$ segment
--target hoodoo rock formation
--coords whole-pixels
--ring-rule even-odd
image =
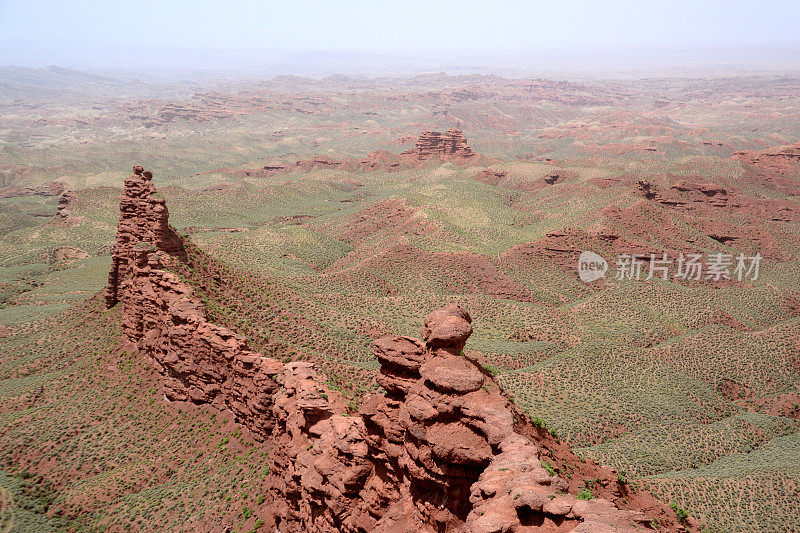
[[[467,141],[460,129],[451,129],[443,133],[430,131],[422,132],[417,140],[414,148],[403,153],[403,154],[412,155],[421,160],[427,160],[436,157],[447,160],[460,160],[469,158],[475,155],[471,148],[467,145]]]
[[[378,382],[384,390],[367,395],[356,413],[349,412],[343,395],[327,387],[311,362],[299,361],[284,363],[253,351],[237,333],[209,322],[205,307],[192,288],[169,270],[179,261],[187,261],[182,239],[169,228],[166,205],[155,193],[150,174],[139,168],[126,180],[117,240],[107,294],[107,305],[122,304],[124,341],[155,364],[168,399],[208,404],[230,413],[259,440],[269,443],[271,458],[268,486],[269,532],[460,532],[483,533],[543,531],[636,531],[657,528],[661,531],[697,531],[694,522],[680,523],[674,512],[646,492],[627,485],[613,471],[577,457],[546,431],[538,431],[509,399],[489,372],[462,350],[472,332],[472,319],[465,309],[452,303],[427,315],[420,337],[388,336],[375,341],[373,351],[381,366]],[[579,494],[579,489],[591,486],[593,491]]]

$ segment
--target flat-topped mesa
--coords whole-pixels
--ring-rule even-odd
[[[181,240],[169,225],[169,215],[164,198],[156,195],[156,190],[152,183],[152,173],[144,170],[141,166],[134,166],[132,175],[125,180],[123,193],[120,204],[120,215],[116,240],[112,256],[112,266],[108,278],[108,284],[105,294],[105,301],[108,308],[112,307],[121,300],[124,292],[123,285],[131,277],[135,255],[134,248],[138,243],[150,243],[160,250],[169,253],[176,253],[181,247]]]
[[[437,157],[446,160],[460,160],[469,158],[475,155],[474,151],[467,145],[467,141],[460,129],[450,129],[443,134],[439,132],[427,131],[421,133],[413,149],[403,152],[403,154],[415,156],[418,160],[425,160]]]

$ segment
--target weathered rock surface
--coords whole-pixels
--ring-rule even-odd
[[[168,399],[212,404],[221,410],[230,410],[259,440],[266,438],[273,424],[270,408],[273,402],[272,395],[278,387],[276,376],[283,372],[283,365],[278,361],[265,357],[249,348],[244,339],[229,330],[207,321],[205,309],[191,288],[163,267],[170,262],[170,257],[150,243],[139,243],[133,247],[133,262],[131,276],[122,286],[126,292],[124,296],[123,331],[128,341],[150,357],[161,375],[165,394]]]
[[[169,227],[166,206],[154,193],[149,174],[138,167],[126,183],[107,303],[122,302],[124,339],[152,362],[160,374],[167,399],[210,404],[232,415],[259,440],[269,442],[271,462],[268,484],[269,531],[287,532],[412,532],[637,531],[650,519],[657,518],[665,531],[686,531],[666,506],[647,494],[647,515],[600,498],[587,502],[575,498],[577,476],[570,482],[543,467],[542,456],[551,452],[517,429],[522,416],[480,364],[461,353],[472,331],[472,319],[467,311],[455,303],[431,312],[425,319],[421,338],[390,336],[376,340],[373,351],[381,366],[379,381],[386,392],[368,394],[355,414],[348,412],[346,400],[336,391],[329,389],[309,361],[283,363],[252,350],[237,333],[209,322],[205,308],[193,290],[169,269],[182,258],[183,242]],[[597,467],[584,463],[593,480],[597,478]],[[612,479],[611,471],[604,471],[605,479]]]
[[[436,157],[447,160],[456,160],[472,158],[475,154],[467,144],[467,141],[460,129],[451,129],[443,133],[430,131],[422,132],[417,140],[414,148],[402,153],[415,156],[418,160],[427,160]]]
[[[180,241],[177,235],[170,227],[168,221],[168,212],[164,198],[157,196],[152,181],[152,174],[143,170],[141,166],[135,166],[133,175],[126,179],[120,206],[120,219],[118,225],[117,237],[112,256],[112,265],[109,275],[105,297],[107,307],[112,307],[120,300],[124,282],[131,277],[134,259],[134,246],[139,243],[149,243],[168,253],[176,253],[180,247]]]
[[[348,172],[381,170],[379,171],[391,172],[422,167],[425,161],[436,158],[440,160],[472,165],[490,163],[497,160],[491,158],[479,156],[467,145],[467,141],[462,132],[456,129],[451,129],[444,133],[436,132],[422,132],[413,148],[398,154],[384,150],[376,150],[361,158],[348,158],[336,159],[326,156],[317,156],[312,158],[287,162],[274,158],[261,167],[248,169],[236,169],[225,167],[214,169],[212,173],[223,173],[240,178],[272,176],[278,174],[297,172],[309,172],[322,169],[336,169]]]
[[[75,194],[68,190],[67,186],[64,182],[58,181],[53,181],[34,186],[9,186],[0,188],[0,198],[6,198],[26,196],[34,196],[51,197],[60,196],[56,213],[56,220],[65,223],[74,223],[79,221],[80,219],[74,216],[72,211],[77,201]],[[2,166],[6,168],[9,166]]]
[[[73,215],[73,209],[77,200],[74,194],[66,190],[61,196],[58,203],[56,215],[58,219],[67,222],[76,221],[76,219]]]
[[[490,533],[512,531],[559,531],[592,532],[606,531],[625,532],[642,531],[650,521],[643,512],[620,510],[609,501],[604,499],[581,500],[567,492],[569,483],[560,477],[551,474],[543,467],[539,449],[534,443],[518,434],[514,433],[504,439],[499,445],[500,452],[472,486],[470,500],[473,507],[466,521],[466,531],[472,533]]]

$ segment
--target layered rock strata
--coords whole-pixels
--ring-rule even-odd
[[[422,132],[415,144],[415,148],[402,153],[415,156],[418,160],[425,160],[437,157],[447,160],[451,159],[455,160],[471,158],[475,155],[471,148],[467,145],[467,141],[460,129],[451,129],[443,133],[431,131]]]
[[[772,147],[764,150],[751,152],[747,151],[736,152],[733,157],[743,162],[748,172],[748,177],[754,181],[786,194],[794,196],[800,195],[800,142],[792,145]]]

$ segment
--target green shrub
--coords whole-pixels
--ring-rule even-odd
[[[680,522],[684,522],[689,517],[689,513],[684,509],[680,507],[674,502],[670,504],[670,506],[676,514]]]

